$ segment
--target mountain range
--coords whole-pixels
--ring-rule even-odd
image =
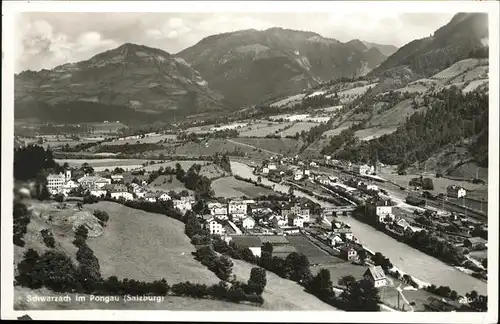
[[[25,71],[15,76],[15,119],[31,118],[36,120],[62,123],[113,120],[128,122],[148,123],[155,120],[204,113],[231,111],[247,106],[252,106],[273,98],[299,93],[311,87],[317,87],[326,82],[343,78],[373,77],[411,74],[407,82],[421,76],[431,75],[460,60],[472,56],[487,55],[487,15],[483,14],[456,14],[449,23],[436,31],[433,36],[411,42],[399,49],[394,46],[375,44],[356,39],[345,43],[312,32],[273,28],[261,31],[250,29],[210,36],[174,55],[159,49],[127,43],[115,49],[98,54],[86,61],[65,64],[50,70]]]

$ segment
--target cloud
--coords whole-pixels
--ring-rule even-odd
[[[87,59],[102,51],[117,47],[126,42],[136,43],[159,48],[171,53],[176,53],[211,35],[245,29],[263,30],[272,27],[280,27],[299,30],[313,31],[323,36],[337,39],[344,42],[357,38],[364,41],[401,46],[414,39],[428,36],[451,19],[452,14],[414,13],[378,13],[374,15],[366,13],[209,13],[40,13],[21,13],[17,19],[16,40],[15,46],[18,59],[16,63],[16,70],[52,68],[61,64]]]

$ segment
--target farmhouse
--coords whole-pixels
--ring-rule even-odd
[[[337,246],[338,246],[343,243],[343,241],[340,235],[332,232],[331,232],[326,235],[326,239],[330,245],[334,247]]]
[[[375,288],[382,287],[387,285],[387,279],[385,274],[384,271],[381,266],[372,266],[367,269],[363,276],[366,279],[372,282],[375,287]]]
[[[481,248],[487,244],[487,241],[480,237],[473,237],[464,240],[464,247],[466,247],[474,250],[480,248]]]
[[[255,220],[251,217],[247,217],[242,221],[243,228],[248,229],[253,229],[255,226]]]
[[[357,259],[357,251],[352,246],[348,244],[345,244],[340,247],[341,257],[345,259],[345,260],[352,261]]]
[[[460,198],[466,196],[466,192],[465,188],[454,185],[451,185],[447,187],[447,194],[449,197]]]
[[[192,210],[192,206],[194,202],[191,200],[186,199],[182,199],[187,197],[180,197],[182,198],[179,200],[173,200],[173,206],[178,209],[182,212],[184,213],[188,211]]]
[[[170,194],[169,196],[167,193],[163,192],[157,192],[156,197],[157,201],[166,201],[171,200]]]
[[[260,257],[261,255],[261,248],[262,244],[260,239],[256,236],[232,236],[232,241],[241,247],[246,247],[250,249],[254,255]]]
[[[206,227],[212,235],[221,235],[225,232],[223,223],[215,218],[209,218],[211,219],[207,220]]]
[[[305,222],[309,222],[310,220],[310,211],[307,205],[307,204],[302,205],[300,204],[288,205],[290,204],[283,204],[281,207],[281,216],[284,217],[289,217],[290,215],[294,215],[301,216]]]

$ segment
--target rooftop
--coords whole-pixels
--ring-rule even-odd
[[[369,267],[365,273],[365,274],[367,273],[375,280],[379,280],[387,278],[381,266],[371,266],[373,267]]]

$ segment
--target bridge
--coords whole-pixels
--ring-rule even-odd
[[[351,205],[347,205],[349,206],[339,206],[327,207],[323,208],[323,215],[328,216],[334,216],[343,214],[345,215],[349,215],[355,210],[357,206]]]

